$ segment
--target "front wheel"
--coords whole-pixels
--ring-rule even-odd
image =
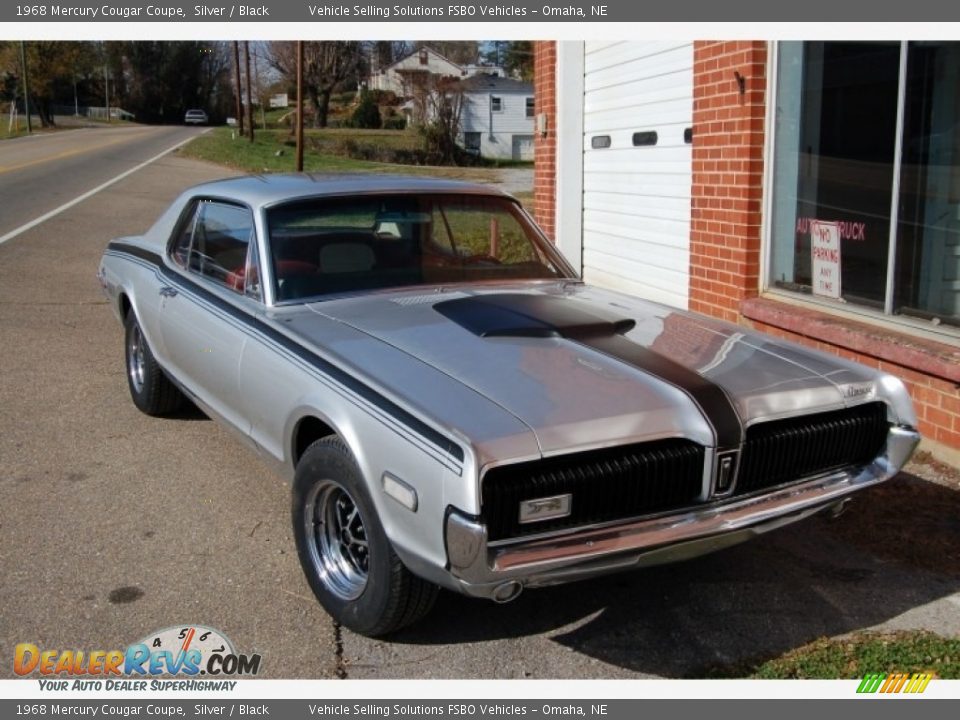
[[[358,633],[369,636],[384,635],[416,622],[432,608],[439,588],[414,575],[404,566],[389,543],[352,454],[338,436],[315,441],[305,452],[297,465],[293,487],[292,518],[299,559],[312,590],[328,613],[340,624]]]

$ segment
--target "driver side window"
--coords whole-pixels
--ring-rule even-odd
[[[221,285],[241,294],[261,300],[259,266],[254,239],[252,212],[245,207],[219,201],[200,200],[195,203],[192,213],[179,229],[172,251],[172,257],[178,265],[208,278]]]

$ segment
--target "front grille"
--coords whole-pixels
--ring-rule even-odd
[[[685,507],[695,502],[702,489],[704,448],[690,440],[671,439],[598,450],[493,468],[485,475],[482,491],[483,512],[490,540],[499,540],[594,523],[616,520]],[[567,494],[572,494],[571,512],[570,516],[520,525],[519,506],[522,501]]]
[[[735,495],[742,495],[827,472],[866,464],[875,458],[884,446],[889,429],[885,405],[879,401],[847,409],[757,424],[747,430]]]

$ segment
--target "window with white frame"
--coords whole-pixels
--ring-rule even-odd
[[[532,97],[527,97],[525,100],[525,117],[531,118],[534,117],[535,111],[535,99]]]
[[[768,287],[809,295],[827,302],[867,308],[887,315],[960,325],[960,92],[960,42],[783,42],[778,44],[774,126]]]
[[[490,95],[490,108],[492,112],[501,112],[503,108],[502,105],[502,98],[498,96]]]

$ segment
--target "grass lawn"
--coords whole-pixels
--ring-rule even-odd
[[[941,678],[960,679],[960,638],[944,638],[931,632],[900,632],[891,634],[859,633],[836,639],[820,639],[763,664],[754,672],[753,677],[768,679],[858,679],[869,673],[901,673],[930,672]]]
[[[489,183],[497,180],[500,169],[485,167],[446,167],[407,165],[359,160],[324,151],[339,142],[350,141],[356,143],[390,143],[398,147],[407,147],[418,140],[415,134],[405,131],[342,129],[325,129],[305,131],[304,170],[308,172],[360,172],[420,175]],[[253,145],[246,139],[236,136],[235,128],[221,127],[196,138],[181,151],[181,155],[216,163],[247,172],[292,172],[295,168],[295,146],[288,130],[257,130]]]

